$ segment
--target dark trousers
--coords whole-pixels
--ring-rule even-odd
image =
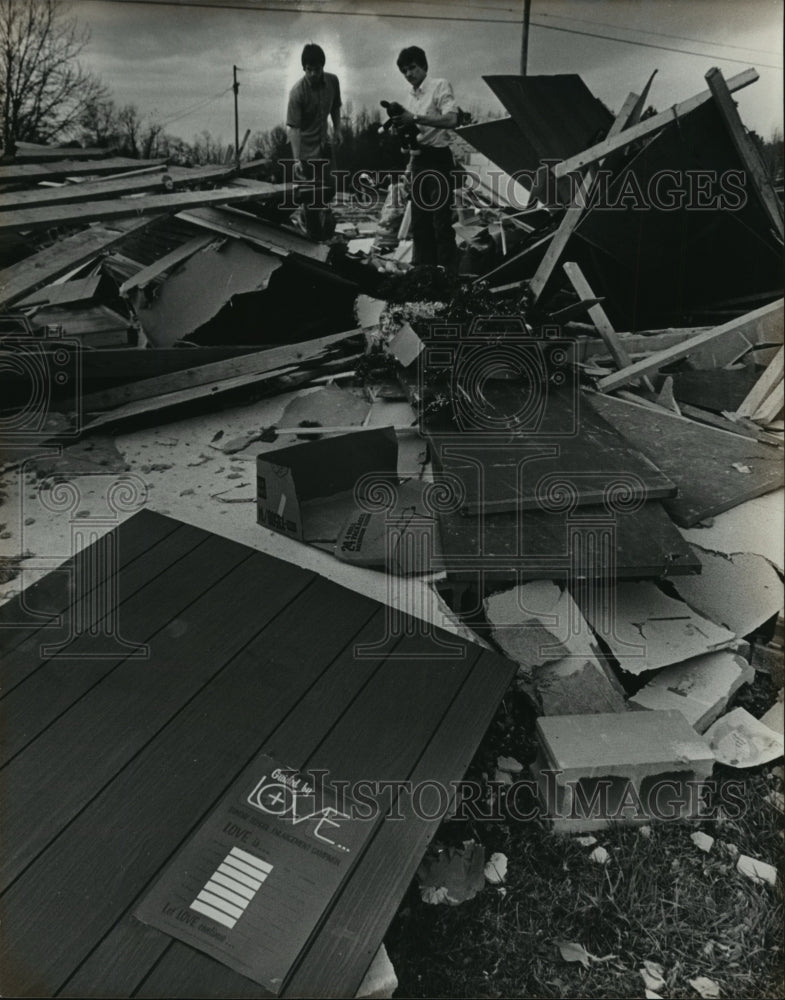
[[[423,147],[412,158],[411,220],[413,244],[413,265],[440,265],[453,274],[457,272],[457,252],[452,212],[454,185],[454,163],[451,151],[448,147]]]

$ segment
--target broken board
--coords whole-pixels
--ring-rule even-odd
[[[476,517],[463,515],[457,511],[439,513],[439,525],[444,565],[449,580],[478,585],[481,591],[488,582],[520,583],[527,580],[604,579],[677,575],[699,572],[700,563],[658,503],[649,501],[633,511],[611,513],[603,506],[583,506],[570,514],[539,511],[494,514]]]
[[[2,665],[2,680],[16,666],[14,697],[13,725],[21,743],[4,770],[4,849],[0,862],[5,927],[0,949],[7,995],[133,996],[235,996],[268,994],[218,961],[137,920],[131,913],[258,753],[301,770],[323,769],[329,782],[390,782],[394,788],[379,791],[364,850],[299,956],[284,996],[354,995],[446,809],[448,796],[425,797],[419,817],[399,782],[438,782],[447,789],[462,776],[516,671],[513,663],[470,643],[426,626],[296,566],[145,510],[125,522],[78,564],[97,576],[94,601],[80,602],[88,615],[56,656],[41,652],[51,630],[30,625]],[[37,610],[66,614],[77,594],[66,565],[37,585]],[[129,656],[128,645],[145,644],[147,657]],[[114,616],[114,635],[100,623],[107,610]],[[119,552],[120,570],[100,556]]]
[[[629,503],[675,496],[676,485],[587,404],[582,394],[569,390],[544,393],[539,384],[500,381],[483,383],[481,408],[476,421],[480,426],[486,413],[493,416],[487,429],[462,431],[449,406],[427,420],[426,430],[435,469],[447,479],[459,480],[462,494],[461,510],[469,514],[548,509],[552,502],[558,510],[568,490],[575,505],[598,504],[614,493],[622,493]]]
[[[692,527],[708,517],[724,512],[744,502],[780,488],[785,481],[781,451],[776,448],[673,415],[602,395],[592,394],[587,400],[624,438],[630,445],[647,455],[678,487],[679,496],[664,501],[663,505],[675,522],[682,527]]]

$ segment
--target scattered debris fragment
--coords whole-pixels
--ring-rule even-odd
[[[690,835],[691,840],[696,847],[705,853],[709,853],[710,852],[714,842],[714,838],[700,831],[697,831]]]
[[[417,871],[423,901],[431,904],[444,903],[456,905],[474,897],[485,885],[485,851],[483,846],[472,840],[464,841],[462,848],[436,846],[431,848]]]
[[[664,970],[661,964],[647,960],[645,960],[639,971],[647,990],[654,991],[661,990],[666,988],[666,982],[663,975]]]
[[[485,866],[484,872],[485,878],[490,884],[497,885],[501,884],[507,876],[508,859],[503,853],[494,852]]]
[[[777,759],[783,755],[784,743],[782,732],[778,733],[756,719],[745,708],[737,707],[716,721],[705,733],[705,737],[718,761],[731,767],[744,768],[755,767]]]
[[[719,984],[712,980],[704,976],[700,976],[687,981],[704,1000],[715,1000],[722,996]]]
[[[767,863],[750,857],[746,855],[740,854],[738,858],[736,867],[739,872],[754,881],[760,883],[765,883],[775,887],[777,879],[777,869],[772,865]]]
[[[598,846],[593,850],[589,856],[590,860],[599,865],[606,865],[610,860],[610,856],[607,850],[603,846]]]

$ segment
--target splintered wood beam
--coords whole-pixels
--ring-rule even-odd
[[[777,418],[782,411],[785,404],[785,385],[781,380],[766,398],[751,418],[754,422],[766,425],[770,423]]]
[[[323,358],[331,347],[362,333],[362,327],[313,340],[259,351],[119,386],[87,395],[81,401],[82,411],[86,413],[107,410],[126,404],[175,392],[189,390],[199,386],[247,376],[253,377],[292,366],[296,367],[302,364]]]
[[[731,96],[728,84],[725,80],[720,69],[715,67],[707,72],[705,77],[714,100],[738,154],[744,165],[753,187],[775,231],[782,241],[785,235],[782,204],[777,196],[760,155],[742,124],[736,105]]]
[[[207,181],[215,181],[231,175],[232,171],[222,167],[213,167],[201,169],[177,168],[164,172],[164,167],[155,167],[152,171],[146,170],[129,175],[111,176],[95,181],[22,191],[4,194],[0,206],[0,211],[5,212],[28,208],[42,209],[46,206],[84,202],[147,192],[163,191]]]
[[[144,229],[162,216],[151,215],[119,222],[110,228],[106,227],[91,228],[64,239],[0,272],[0,308],[6,308],[26,295],[46,285],[84,263],[130,235]]]
[[[783,380],[784,368],[785,348],[781,348],[735,412],[738,417],[752,417],[762,405],[779,382]]]
[[[537,302],[584,213],[593,179],[593,171],[589,171],[576,192],[572,203],[567,210],[548,248],[529,285],[533,298],[533,302]],[[611,139],[621,132],[630,124],[634,124],[642,111],[640,106],[651,83],[652,75],[641,97],[632,91],[627,97],[619,113],[613,122],[606,138]]]
[[[54,226],[81,223],[87,218],[94,222],[151,212],[161,212],[173,214],[187,208],[226,204],[254,199],[267,199],[280,196],[277,186],[260,182],[248,183],[241,188],[222,188],[210,191],[189,191],[147,195],[125,198],[116,198],[73,205],[65,204],[0,213],[0,233],[7,231],[26,231]]]
[[[688,113],[695,110],[712,98],[711,91],[707,90],[659,114],[645,120],[614,137],[603,141],[563,161],[554,167],[555,178],[561,178],[574,171],[578,171],[636,140],[644,138]],[[734,92],[756,82],[760,76],[755,69],[748,69],[729,79],[727,85],[729,91]]]
[[[656,353],[600,380],[597,385],[601,391],[607,392],[625,385],[636,379],[659,370],[666,365],[687,356],[706,345],[727,338],[744,338],[751,344],[759,338],[760,327],[769,327],[774,331],[781,330],[783,321],[783,298],[719,326],[703,332],[681,343],[663,351]]]
[[[127,296],[132,290],[145,285],[180,262],[184,261],[214,241],[214,236],[210,234],[199,234],[185,244],[177,248],[170,253],[142,269],[121,285],[119,291],[122,296]]]
[[[588,308],[588,313],[600,336],[608,348],[613,359],[620,368],[627,369],[631,366],[631,360],[625,348],[618,337],[604,310],[599,303]],[[589,299],[594,297],[591,287],[582,272],[578,264],[574,262],[565,262],[563,269],[581,299]],[[653,392],[655,388],[647,378],[643,380],[645,387]]]

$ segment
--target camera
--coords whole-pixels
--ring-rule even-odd
[[[534,336],[521,317],[476,318],[470,325],[432,322],[419,357],[419,388],[422,399],[433,398],[435,386],[440,388],[437,394],[449,407],[453,433],[463,438],[467,435],[497,435],[507,438],[513,432],[554,437],[575,435],[578,428],[578,374],[573,364],[575,342],[561,336],[560,327],[544,328],[540,336]],[[559,410],[559,421],[545,420],[550,408]]]
[[[77,339],[64,337],[61,330],[46,328],[33,332],[25,316],[0,318],[0,373],[2,377],[4,401],[0,419],[0,436],[7,445],[35,443],[50,434],[49,421],[53,409],[74,416],[67,430],[57,427],[58,436],[77,436],[81,428],[81,344]]]
[[[387,112],[389,117],[382,125],[379,130],[380,135],[389,134],[396,136],[399,140],[403,151],[410,151],[419,149],[417,125],[412,122],[408,122],[399,126],[395,123],[394,118],[404,113],[406,109],[399,103],[382,100],[380,104]]]

